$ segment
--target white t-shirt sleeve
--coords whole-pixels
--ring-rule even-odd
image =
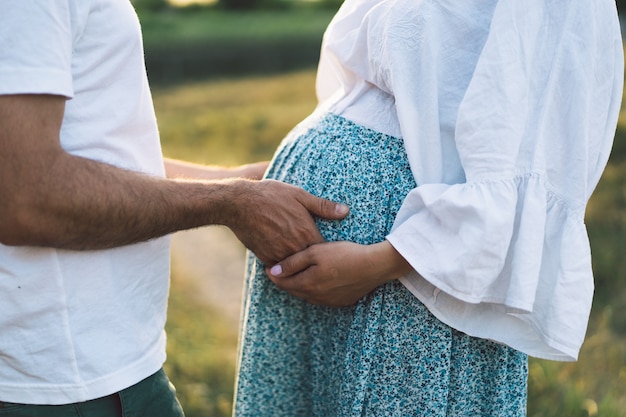
[[[69,2],[63,1],[27,0],[29,1],[8,1],[2,2],[0,14],[0,81],[0,94],[52,94],[73,97],[71,65],[72,47],[71,7]]]
[[[623,78],[623,52],[613,3],[609,2],[534,1],[498,1],[484,45],[471,72],[458,74],[470,77],[452,125],[435,117],[446,112],[437,107],[437,99],[445,99],[435,65],[416,62],[389,47],[387,59],[392,62],[387,79],[396,99],[398,115],[410,162],[419,186],[408,195],[388,239],[418,272],[403,281],[441,320],[469,334],[501,341],[531,354],[554,359],[574,359],[584,338],[593,290],[589,245],[584,222],[584,209],[608,159],[620,106]],[[455,146],[465,179],[458,183],[446,182],[445,144],[437,143],[442,128],[452,127]],[[424,48],[447,39],[425,39],[417,56],[425,60]],[[432,77],[432,83],[414,82],[415,68],[421,77]],[[533,338],[541,339],[549,348],[538,350]],[[433,53],[432,60],[448,59]],[[485,317],[483,326],[476,318]],[[434,125],[429,138],[429,124]]]
[[[132,385],[157,371],[165,360],[165,323],[169,275],[169,236],[138,244],[98,251],[70,251],[42,248],[0,246],[0,399],[29,404],[66,404],[99,398]],[[0,94],[56,94],[68,97],[59,137],[62,148],[73,155],[156,176],[164,176],[158,131],[144,64],[139,20],[129,0],[1,0],[0,5]]]

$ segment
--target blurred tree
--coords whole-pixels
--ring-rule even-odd
[[[262,0],[218,0],[219,6],[225,9],[231,10],[235,10],[252,9],[258,8]]]
[[[326,9],[337,10],[344,0],[217,0],[219,7],[229,10],[260,9],[273,9],[275,10],[301,8]]]
[[[131,0],[131,2],[138,11],[143,11],[141,10],[150,11],[158,11],[166,9],[170,7],[168,0]]]

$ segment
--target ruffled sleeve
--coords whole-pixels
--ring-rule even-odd
[[[444,1],[427,11],[435,24],[424,29],[413,54],[406,54],[406,46],[393,41],[393,30],[387,31],[390,40],[379,55],[391,63],[384,72],[384,83],[393,91],[401,130],[418,187],[408,195],[387,238],[417,271],[401,280],[441,321],[471,335],[496,340],[537,357],[558,360],[575,360],[584,338],[593,295],[593,282],[589,244],[584,223],[584,209],[608,159],[620,107],[623,78],[623,52],[614,1],[606,0],[499,0],[485,18],[490,22],[482,29],[467,22],[452,29]],[[462,45],[481,45],[469,51]]]

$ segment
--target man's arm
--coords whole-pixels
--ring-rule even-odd
[[[242,242],[265,262],[275,262],[322,239],[310,214],[331,218],[343,218],[347,211],[338,205],[315,197],[298,188],[274,181],[253,181],[238,179],[207,181],[162,179],[126,170],[69,154],[62,149],[59,136],[65,105],[64,97],[44,95],[0,96],[0,242],[7,245],[46,246],[77,250],[109,248],[143,241],[179,230],[212,224],[221,224],[230,227]]]
[[[174,179],[194,179],[213,180],[229,178],[243,178],[257,180],[261,179],[267,169],[269,162],[259,162],[232,167],[225,167],[209,165],[202,165],[173,159],[165,158],[165,168],[167,177]]]

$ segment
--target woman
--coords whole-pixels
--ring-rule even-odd
[[[267,176],[299,185],[314,194],[348,204],[352,211],[344,222],[319,221],[320,230],[329,243],[315,245],[270,268],[250,257],[241,341],[235,416],[524,416],[526,403],[527,355],[556,360],[575,360],[585,333],[593,289],[588,241],[583,220],[585,206],[607,161],[619,111],[623,77],[622,44],[613,0],[346,0],[325,33],[317,81],[319,108],[282,141]]]

